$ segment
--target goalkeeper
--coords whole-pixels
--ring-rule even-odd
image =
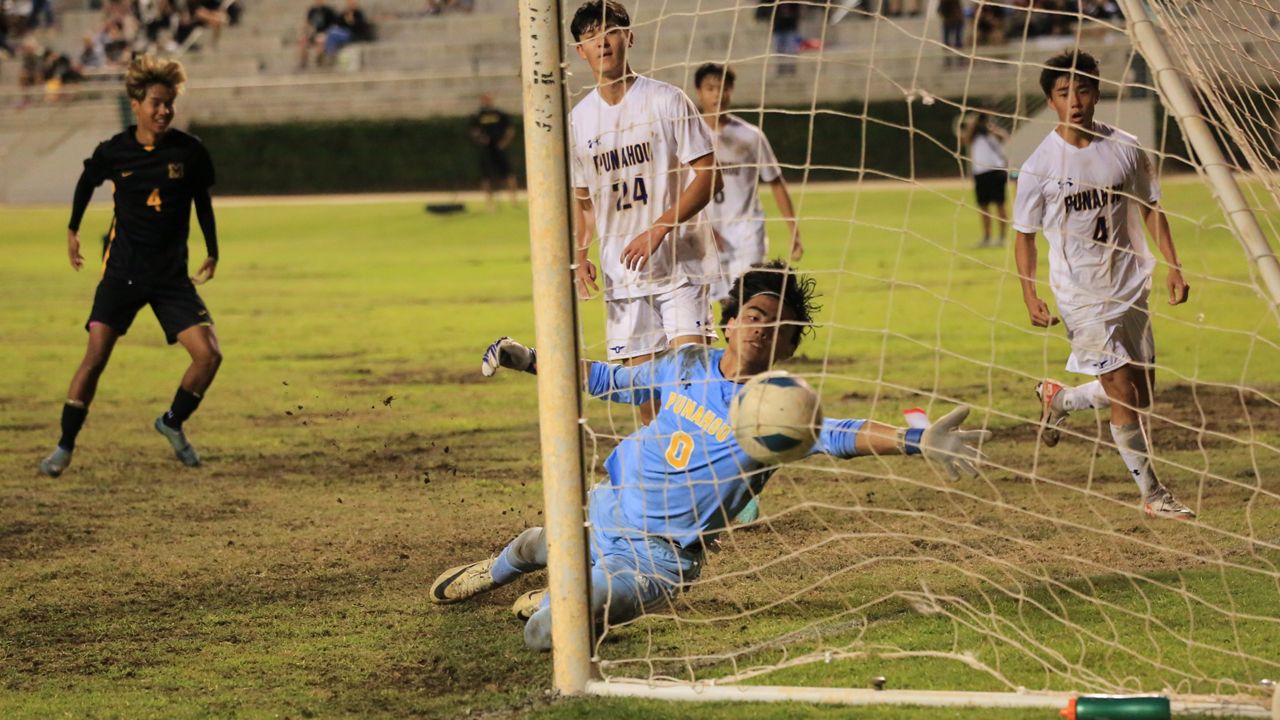
[[[592,615],[596,623],[618,624],[639,617],[648,608],[665,604],[701,573],[705,546],[760,492],[777,468],[752,460],[736,442],[728,422],[730,400],[748,379],[793,356],[803,335],[812,325],[814,280],[794,274],[778,261],[746,272],[735,283],[721,311],[728,348],[684,345],[634,367],[589,362],[586,385],[591,396],[636,404],[653,401],[660,409],[654,421],[626,437],[605,461],[609,478],[592,489],[589,495]],[[814,452],[841,458],[900,454],[919,455],[941,466],[950,476],[974,474],[984,455],[969,444],[987,439],[990,432],[957,429],[969,410],[961,406],[927,429],[899,429],[870,420],[826,419]],[[439,576],[429,591],[435,603],[455,603],[506,584],[546,566],[546,543],[542,527],[527,529],[495,556],[450,569]],[[519,598],[512,611],[526,621],[525,642],[532,648],[550,650],[550,607],[545,591],[534,591]],[[481,372],[491,376],[499,366],[536,373],[534,350],[502,337],[485,352]]]

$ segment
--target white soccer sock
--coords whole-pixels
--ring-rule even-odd
[[[1065,387],[1055,396],[1053,403],[1058,409],[1070,412],[1093,408],[1101,409],[1109,407],[1111,402],[1099,380],[1095,380],[1080,386],[1074,387]]]
[[[1163,488],[1155,473],[1150,458],[1147,442],[1139,422],[1122,426],[1111,424],[1111,431],[1121,457],[1141,491],[1142,499],[1144,503]]]

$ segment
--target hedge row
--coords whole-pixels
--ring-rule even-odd
[[[248,125],[196,125],[191,130],[204,140],[216,163],[220,194],[284,194],[472,189],[480,186],[479,152],[469,139],[467,117]],[[782,164],[790,166],[810,165],[810,180],[853,179],[860,165],[869,173],[908,177],[952,176],[958,172],[952,131],[955,110],[943,105],[854,102],[820,108],[817,113],[780,110],[746,115],[748,120],[762,124]],[[523,177],[523,144],[519,133],[509,153],[518,176]],[[804,170],[792,168],[787,175],[799,179]]]
[[[479,152],[469,138],[467,117],[410,120],[367,120],[259,125],[220,125],[192,127],[209,148],[217,166],[220,194],[291,194],[474,189],[480,184]],[[851,101],[817,109],[777,110],[744,114],[745,119],[762,125],[790,179],[835,180],[884,177],[909,178],[954,177],[961,172],[954,132],[958,110],[950,104]],[[519,132],[509,153],[517,176],[523,178],[524,164],[522,138]],[[1186,157],[1176,125],[1171,123],[1166,150]]]

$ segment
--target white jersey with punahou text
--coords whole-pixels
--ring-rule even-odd
[[[1146,243],[1141,216],[1142,205],[1156,204],[1161,194],[1150,161],[1134,136],[1115,128],[1095,122],[1095,137],[1088,146],[1078,149],[1052,131],[1023,165],[1018,177],[1013,226],[1020,233],[1044,232],[1048,241],[1049,279],[1058,307],[1069,327],[1116,318],[1148,295],[1154,262]]]
[[[622,266],[621,257],[625,245],[654,224],[667,208],[672,207],[693,176],[687,164],[712,152],[711,134],[687,95],[673,85],[639,76],[616,106],[607,104],[596,89],[576,105],[571,114],[571,156],[574,187],[588,189],[594,208],[606,300],[653,296],[687,284],[704,284],[718,273],[718,263],[709,237],[694,221],[674,229],[640,271],[631,271]]]
[[[704,212],[714,228],[726,242],[726,247],[720,250],[721,262],[729,266],[749,265],[763,261],[767,252],[765,215],[758,196],[759,182],[774,182],[782,175],[775,156],[766,137],[759,128],[733,115],[724,115],[714,136],[716,165],[723,180],[723,190],[715,194]]]

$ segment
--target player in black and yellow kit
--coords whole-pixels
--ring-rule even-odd
[[[83,215],[96,187],[109,180],[114,184],[114,217],[104,258],[102,275],[86,327],[89,334],[87,351],[71,382],[61,421],[61,438],[53,453],[39,463],[39,470],[55,478],[69,466],[78,434],[116,341],[126,333],[139,310],[150,304],[170,344],[181,343],[192,359],[169,410],[154,422],[155,429],[167,439],[184,465],[198,466],[199,457],[182,430],[183,422],[194,412],[219,368],[221,356],[211,317],[194,286],[214,278],[218,257],[215,222],[209,190],[215,179],[211,159],[199,139],[172,128],[175,100],[187,78],[180,63],[144,55],[131,63],[125,77],[126,90],[137,124],[99,145],[86,163],[75,192],[67,239],[70,263],[77,272],[84,265],[78,232]],[[189,277],[187,244],[193,203],[207,247],[207,256],[194,277]]]

